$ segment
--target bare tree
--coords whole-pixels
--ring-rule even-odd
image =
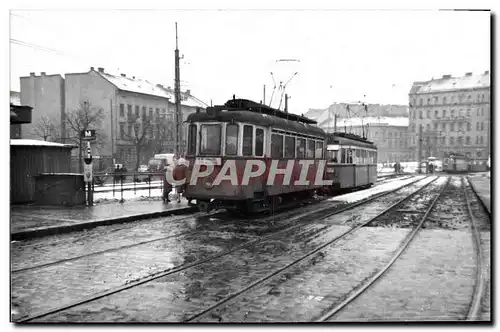
[[[81,173],[83,170],[82,158],[83,150],[81,135],[81,131],[93,129],[96,130],[96,145],[103,145],[106,136],[102,130],[102,124],[105,117],[104,110],[101,108],[94,107],[89,101],[82,101],[77,108],[65,114],[65,119],[67,131],[67,139],[78,145],[79,149],[79,169]]]
[[[136,159],[136,169],[139,168],[141,160],[141,155],[145,152],[153,153],[154,154],[163,152],[166,141],[173,138],[172,131],[165,118],[161,118],[154,121],[150,118],[145,116],[139,117],[133,117],[129,119],[129,123],[133,126],[131,132],[123,132],[123,140],[128,142],[135,147]]]
[[[59,138],[59,134],[56,128],[56,126],[48,116],[42,116],[38,122],[33,126],[32,131],[31,133],[36,136],[39,137],[45,141],[54,141],[58,139]]]

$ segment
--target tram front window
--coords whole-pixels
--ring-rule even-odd
[[[334,151],[330,150],[329,152],[328,150],[328,161],[336,163],[338,163],[338,156],[337,158],[338,151]]]
[[[220,155],[221,151],[221,124],[213,124],[207,125],[205,124],[201,126],[200,141],[200,155]]]

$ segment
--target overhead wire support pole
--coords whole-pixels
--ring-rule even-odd
[[[175,89],[174,93],[175,95],[175,154],[181,154],[180,148],[181,142],[181,128],[180,124],[181,116],[181,105],[180,82],[180,68],[179,61],[180,59],[179,54],[178,43],[177,26],[177,22],[175,23],[176,31],[176,38],[175,61]]]
[[[285,93],[286,87],[290,82],[298,73],[299,72],[295,72],[290,78],[283,86],[283,90],[281,95],[280,102],[278,109],[280,108],[282,103],[283,97]]]

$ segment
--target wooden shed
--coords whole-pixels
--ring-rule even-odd
[[[10,139],[10,182],[11,204],[32,202],[34,200],[35,186],[35,176],[41,173],[67,173],[71,172],[71,149],[77,147],[73,145],[42,141],[38,140],[20,139]]]

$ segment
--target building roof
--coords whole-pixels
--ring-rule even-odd
[[[115,86],[120,90],[156,96],[163,98],[168,98],[173,103],[175,100],[174,90],[166,88],[161,85],[156,85],[149,81],[133,77],[119,76],[104,72],[105,71],[94,71]],[[181,105],[192,107],[199,107],[204,108],[208,106],[208,105],[192,95],[188,92],[181,92]]]
[[[63,144],[54,142],[50,142],[41,140],[25,139],[11,139],[10,141],[10,145],[13,146],[35,146],[54,147],[69,148],[73,148],[77,147],[76,145],[68,144]]]
[[[409,118],[405,117],[366,117],[362,118],[358,117],[359,118],[348,118],[350,119],[338,118],[337,121],[337,129],[338,129],[344,126],[352,127],[358,127],[369,124],[371,127],[378,126],[401,127],[408,127],[409,123]],[[320,127],[325,128],[334,128],[334,122],[333,120],[324,124]]]
[[[410,92],[410,94],[429,93],[436,92],[468,89],[479,88],[486,88],[490,87],[490,75],[488,70],[484,73],[479,75],[472,75],[472,73],[468,73],[464,76],[460,77],[453,77],[450,75],[445,75],[441,78],[431,80],[422,82],[414,82]]]
[[[14,91],[10,91],[10,104],[18,106],[21,106],[20,93],[21,92]]]

